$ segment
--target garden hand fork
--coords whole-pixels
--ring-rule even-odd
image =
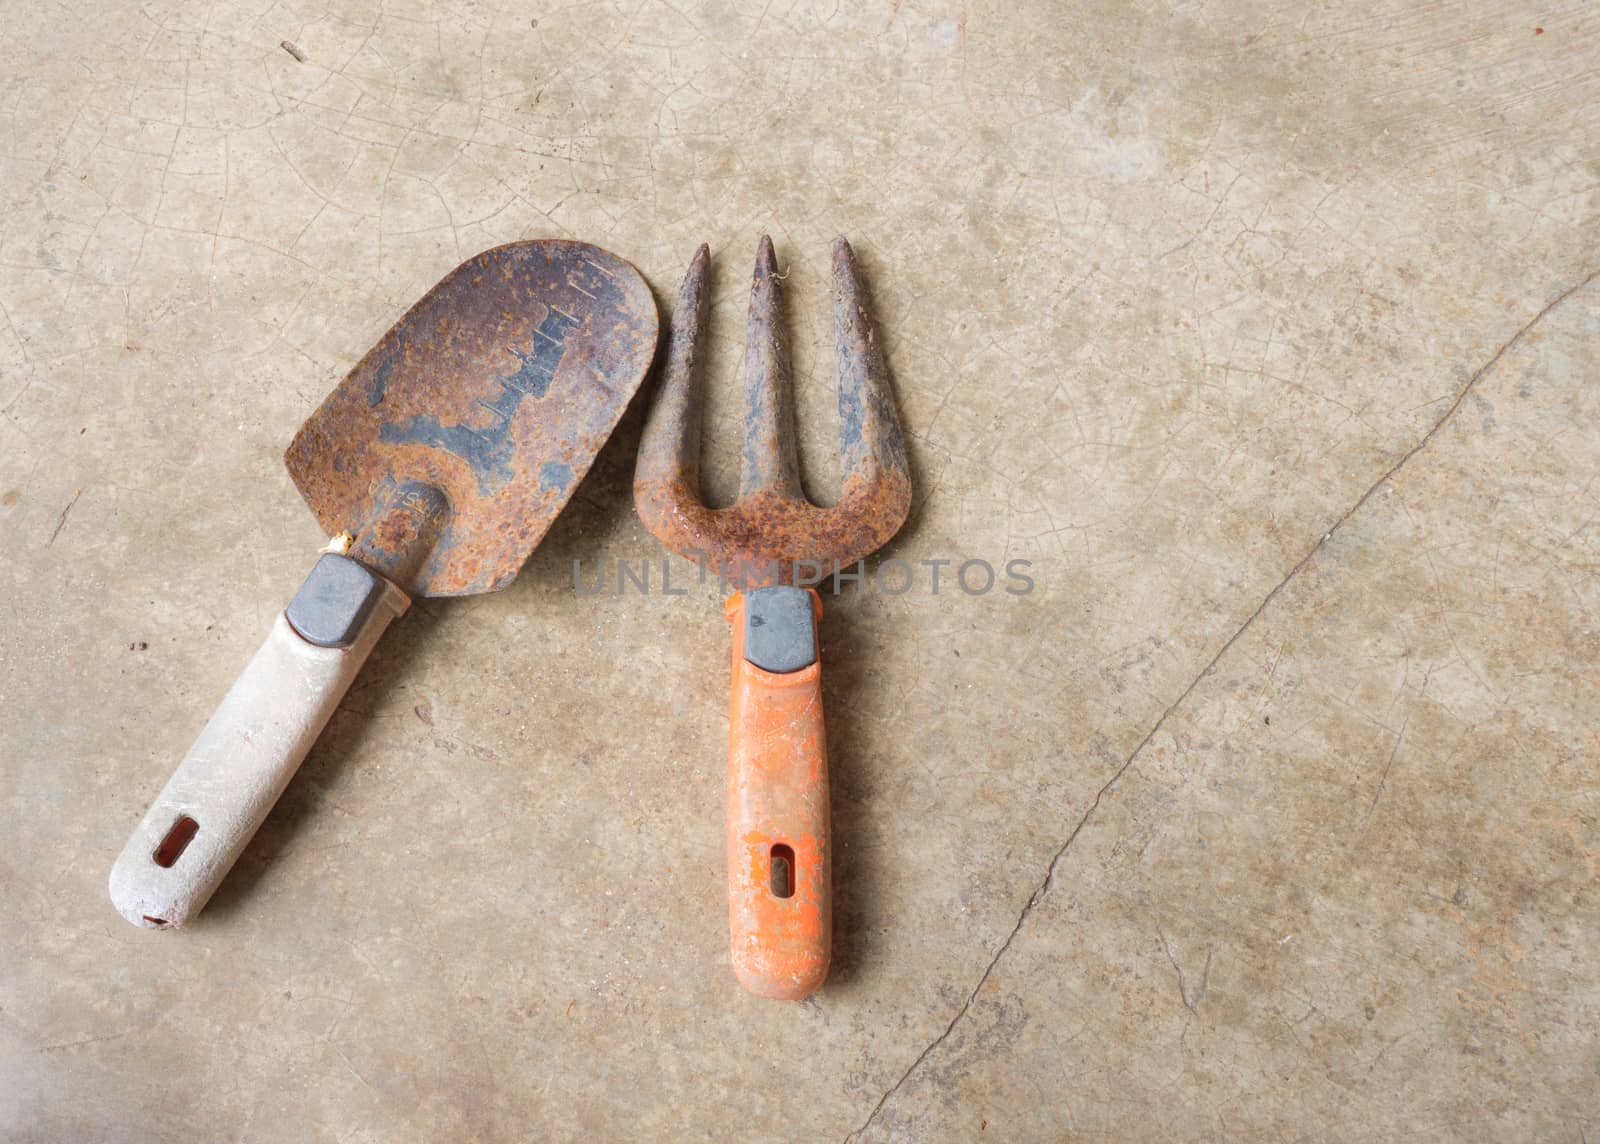
[[[787,352],[777,305],[777,274],[772,243],[763,235],[754,274],[748,324],[740,497],[731,507],[710,510],[699,499],[701,416],[699,347],[706,322],[708,247],[701,245],[680,288],[661,387],[642,437],[635,478],[635,501],[642,520],[668,548],[714,568],[736,589],[725,605],[733,630],[727,835],[731,956],[736,975],[747,990],[767,998],[800,999],[812,993],[827,976],[831,944],[829,805],[818,633],[821,599],[810,585],[879,548],[895,534],[910,511],[911,483],[903,439],[880,348],[874,338],[852,249],[841,237],[833,248],[834,311],[842,458],[842,495],[834,508],[819,508],[806,501],[800,486]]]

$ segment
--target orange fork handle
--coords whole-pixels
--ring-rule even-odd
[[[766,998],[798,1000],[809,996],[826,979],[831,953],[830,812],[817,624],[822,602],[809,588],[811,662],[795,670],[768,671],[746,658],[746,596],[737,592],[728,599],[727,610],[733,629],[727,836],[731,959],[736,975],[746,990]]]

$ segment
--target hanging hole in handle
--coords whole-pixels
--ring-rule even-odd
[[[795,864],[794,851],[789,845],[779,843],[772,846],[770,852],[770,866],[769,883],[772,894],[777,898],[786,899],[793,897],[795,892]]]
[[[173,866],[198,832],[199,824],[191,816],[183,815],[175,822],[152,855],[153,860],[159,867],[168,868]]]

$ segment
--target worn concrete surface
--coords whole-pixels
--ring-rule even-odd
[[[1300,8],[1253,3],[602,5],[6,2],[0,73],[0,757],[0,1136],[22,1140],[803,1139],[1424,1138],[1586,1140],[1600,1131],[1600,843],[1597,832],[1600,390],[1600,19],[1584,6],[1378,0]],[[847,593],[825,619],[839,868],[835,976],[812,1003],[778,1006],[741,995],[725,966],[721,838],[726,632],[710,585],[681,598],[574,595],[571,562],[657,557],[628,502],[637,410],[517,584],[502,595],[420,606],[392,632],[266,827],[202,920],[178,934],[133,930],[105,900],[109,863],[322,543],[279,459],[297,424],[406,305],[465,256],[518,236],[579,235],[635,260],[665,300],[702,239],[718,258],[712,488],[733,492],[731,430],[746,278],[760,231],[774,233],[788,277],[811,488],[836,487],[825,271],[829,238],[848,233],[867,267],[914,452],[919,499],[892,556],[1033,561],[1033,594]]]

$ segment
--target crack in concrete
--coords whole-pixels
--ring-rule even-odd
[[[1192,988],[1187,975],[1178,960],[1171,943],[1162,929],[1158,925],[1157,932],[1167,957],[1176,973],[1181,998],[1184,1004],[1191,1012],[1198,1014],[1198,1007],[1209,989],[1214,950],[1208,949],[1206,955],[1201,982],[1197,990]]]
[[[1165,710],[1100,790],[1049,863],[1044,876],[1029,897],[1009,933],[985,968],[973,990],[942,1031],[921,1051],[897,1081],[879,1099],[865,1120],[845,1138],[847,1144],[868,1130],[886,1105],[920,1067],[951,1035],[968,1012],[1038,904],[1050,894],[1060,864],[1083,829],[1094,816],[1105,796],[1113,789],[1158,732],[1281,593],[1317,555],[1337,531],[1370,501],[1412,458],[1425,449],[1452,418],[1483,377],[1540,322],[1565,301],[1600,278],[1600,270],[1595,270],[1555,296],[1496,349],[1484,364],[1474,371],[1430,429],[1373,483],[1332,525],[1323,530],[1314,544],[1273,587],[1180,694]]]

